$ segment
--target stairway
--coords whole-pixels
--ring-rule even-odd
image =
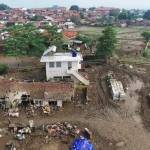
[[[88,80],[80,74],[75,70],[67,70],[67,73],[74,76],[76,78],[85,85],[88,86],[89,84],[89,80]]]

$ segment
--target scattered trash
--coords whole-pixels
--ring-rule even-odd
[[[19,115],[19,112],[17,108],[15,109],[9,109],[8,114],[8,116],[13,117],[17,117],[18,119]]]
[[[17,133],[24,134],[30,134],[31,132],[31,131],[30,127],[26,127],[17,131],[19,132]]]
[[[16,124],[10,123],[8,127],[8,131],[13,135],[16,140],[23,141],[27,138],[38,133],[39,136],[43,135],[44,143],[48,144],[52,139],[60,139],[61,141],[61,142],[69,144],[70,143],[69,140],[71,138],[75,138],[80,137],[81,133],[82,134],[82,138],[83,136],[87,141],[91,139],[92,137],[92,135],[89,129],[87,128],[86,128],[81,132],[81,129],[77,126],[71,123],[67,122],[59,122],[47,124],[46,125],[44,124],[40,126],[34,126],[34,122],[33,120],[29,120],[29,124],[28,125]],[[16,150],[16,148],[14,144],[10,142],[11,143],[7,143],[6,146],[10,150]],[[34,128],[35,133],[33,134],[31,134]],[[1,136],[3,134],[0,134],[0,138]],[[2,129],[0,130],[1,132],[2,130]]]
[[[9,150],[17,150],[14,143],[13,142],[9,142],[7,143],[6,144],[6,148]]]
[[[34,121],[33,120],[29,120],[29,127],[32,128],[34,127]]]
[[[131,65],[128,66],[130,67],[128,68],[133,69],[133,66]]]
[[[50,114],[51,112],[50,106],[48,105],[45,106],[41,109],[43,109],[43,113],[46,114]]]
[[[25,135],[21,133],[17,133],[19,134],[16,134],[16,138],[21,141],[25,139]]]

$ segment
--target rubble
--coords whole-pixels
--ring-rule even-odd
[[[68,138],[75,138],[80,136],[81,130],[82,129],[78,128],[79,127],[71,123],[67,122],[59,122],[47,124],[43,124],[42,126],[36,126],[35,128],[34,122],[33,120],[29,120],[29,125],[25,125],[12,123],[9,124],[7,129],[5,130],[8,130],[9,134],[13,135],[14,139],[14,140],[23,141],[30,137],[35,136],[43,136],[44,140],[44,143],[49,143],[53,138],[53,140],[58,139],[62,141],[60,142],[67,143],[68,143]],[[15,150],[15,146],[14,144],[10,142],[11,143],[7,143],[6,146],[8,148],[11,150]],[[1,129],[0,136],[4,129]],[[85,128],[86,131],[89,132],[89,129]],[[33,128],[35,129],[33,133]],[[39,133],[41,134],[36,134]],[[9,122],[11,122],[10,120]]]
[[[25,139],[25,135],[21,133],[17,133],[19,134],[16,134],[16,138],[21,141]]]
[[[19,117],[19,112],[18,108],[14,108],[16,109],[9,109],[8,114],[8,116],[13,117]]]
[[[59,138],[66,136],[71,136],[75,137],[75,136],[79,135],[80,129],[75,125],[73,125],[67,122],[61,123],[57,122],[59,123],[51,124],[50,124],[46,126],[46,130],[49,134],[50,136],[55,137],[61,137]]]
[[[46,114],[50,114],[51,112],[50,106],[49,105],[45,105],[47,106],[42,107],[43,113]]]
[[[11,142],[6,143],[6,148],[9,150],[17,150],[17,149],[14,143],[10,141]]]
[[[107,76],[107,81],[109,85],[110,89],[111,87],[111,92],[113,100],[125,100],[126,98],[126,94],[124,90],[122,82],[117,80],[117,79],[114,78],[114,74],[111,72],[109,72]]]
[[[29,120],[29,127],[32,128],[34,127],[34,121],[33,120]]]

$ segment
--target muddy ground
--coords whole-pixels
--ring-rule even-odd
[[[34,120],[36,125],[40,125],[53,122],[64,121],[73,122],[78,125],[82,128],[87,127],[92,130],[93,134],[92,142],[94,143],[96,150],[115,150],[119,149],[124,150],[150,150],[150,133],[148,129],[150,126],[150,120],[149,116],[150,110],[147,99],[147,95],[150,91],[149,66],[133,66],[132,70],[129,66],[118,65],[113,66],[113,65],[92,66],[84,70],[89,74],[90,85],[88,89],[88,104],[84,105],[76,106],[71,103],[69,104],[64,104],[62,111],[57,111],[53,113],[49,116],[45,116],[38,112],[37,112],[36,116],[28,118],[28,117],[24,111],[21,111],[21,114],[19,118],[11,118],[12,123],[19,123],[28,124],[28,120]],[[64,144],[61,140],[51,140],[49,144],[45,144],[44,141],[45,136],[36,136],[27,138],[23,143],[19,143],[16,139],[15,142],[20,148],[22,150],[34,149],[39,150],[45,150],[50,149],[55,150],[67,150],[72,141],[71,140]],[[107,85],[104,78],[109,71],[113,71],[115,76],[118,80],[122,81],[123,85],[126,90],[127,96],[126,100],[121,102],[113,102]],[[34,80],[36,74],[32,73],[35,71],[27,70],[26,72],[22,71],[15,72],[10,72],[4,77],[8,77],[8,80],[12,76],[17,79],[26,80],[28,73]],[[5,145],[9,140],[14,140],[13,136],[8,135],[0,138],[0,143],[1,147],[0,150],[4,150]],[[0,122],[0,127],[2,128],[8,126],[8,119],[3,112],[1,113]],[[44,69],[42,73],[40,77],[44,78]]]

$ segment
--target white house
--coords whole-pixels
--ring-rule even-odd
[[[60,53],[56,52],[56,46],[52,46],[51,48],[50,46],[48,50],[44,52],[43,56],[41,57],[41,61],[39,62],[43,62],[46,63],[46,76],[47,80],[49,80],[56,77],[64,77],[73,76],[75,77],[83,83],[87,85],[89,84],[88,80],[87,80],[78,73],[78,70],[81,69],[81,63],[83,60],[83,58],[81,54],[79,53],[74,53],[74,54],[70,52],[65,52]]]
[[[68,21],[64,23],[65,27],[67,27],[67,29],[74,29],[75,28],[75,24],[73,22],[69,21]]]

